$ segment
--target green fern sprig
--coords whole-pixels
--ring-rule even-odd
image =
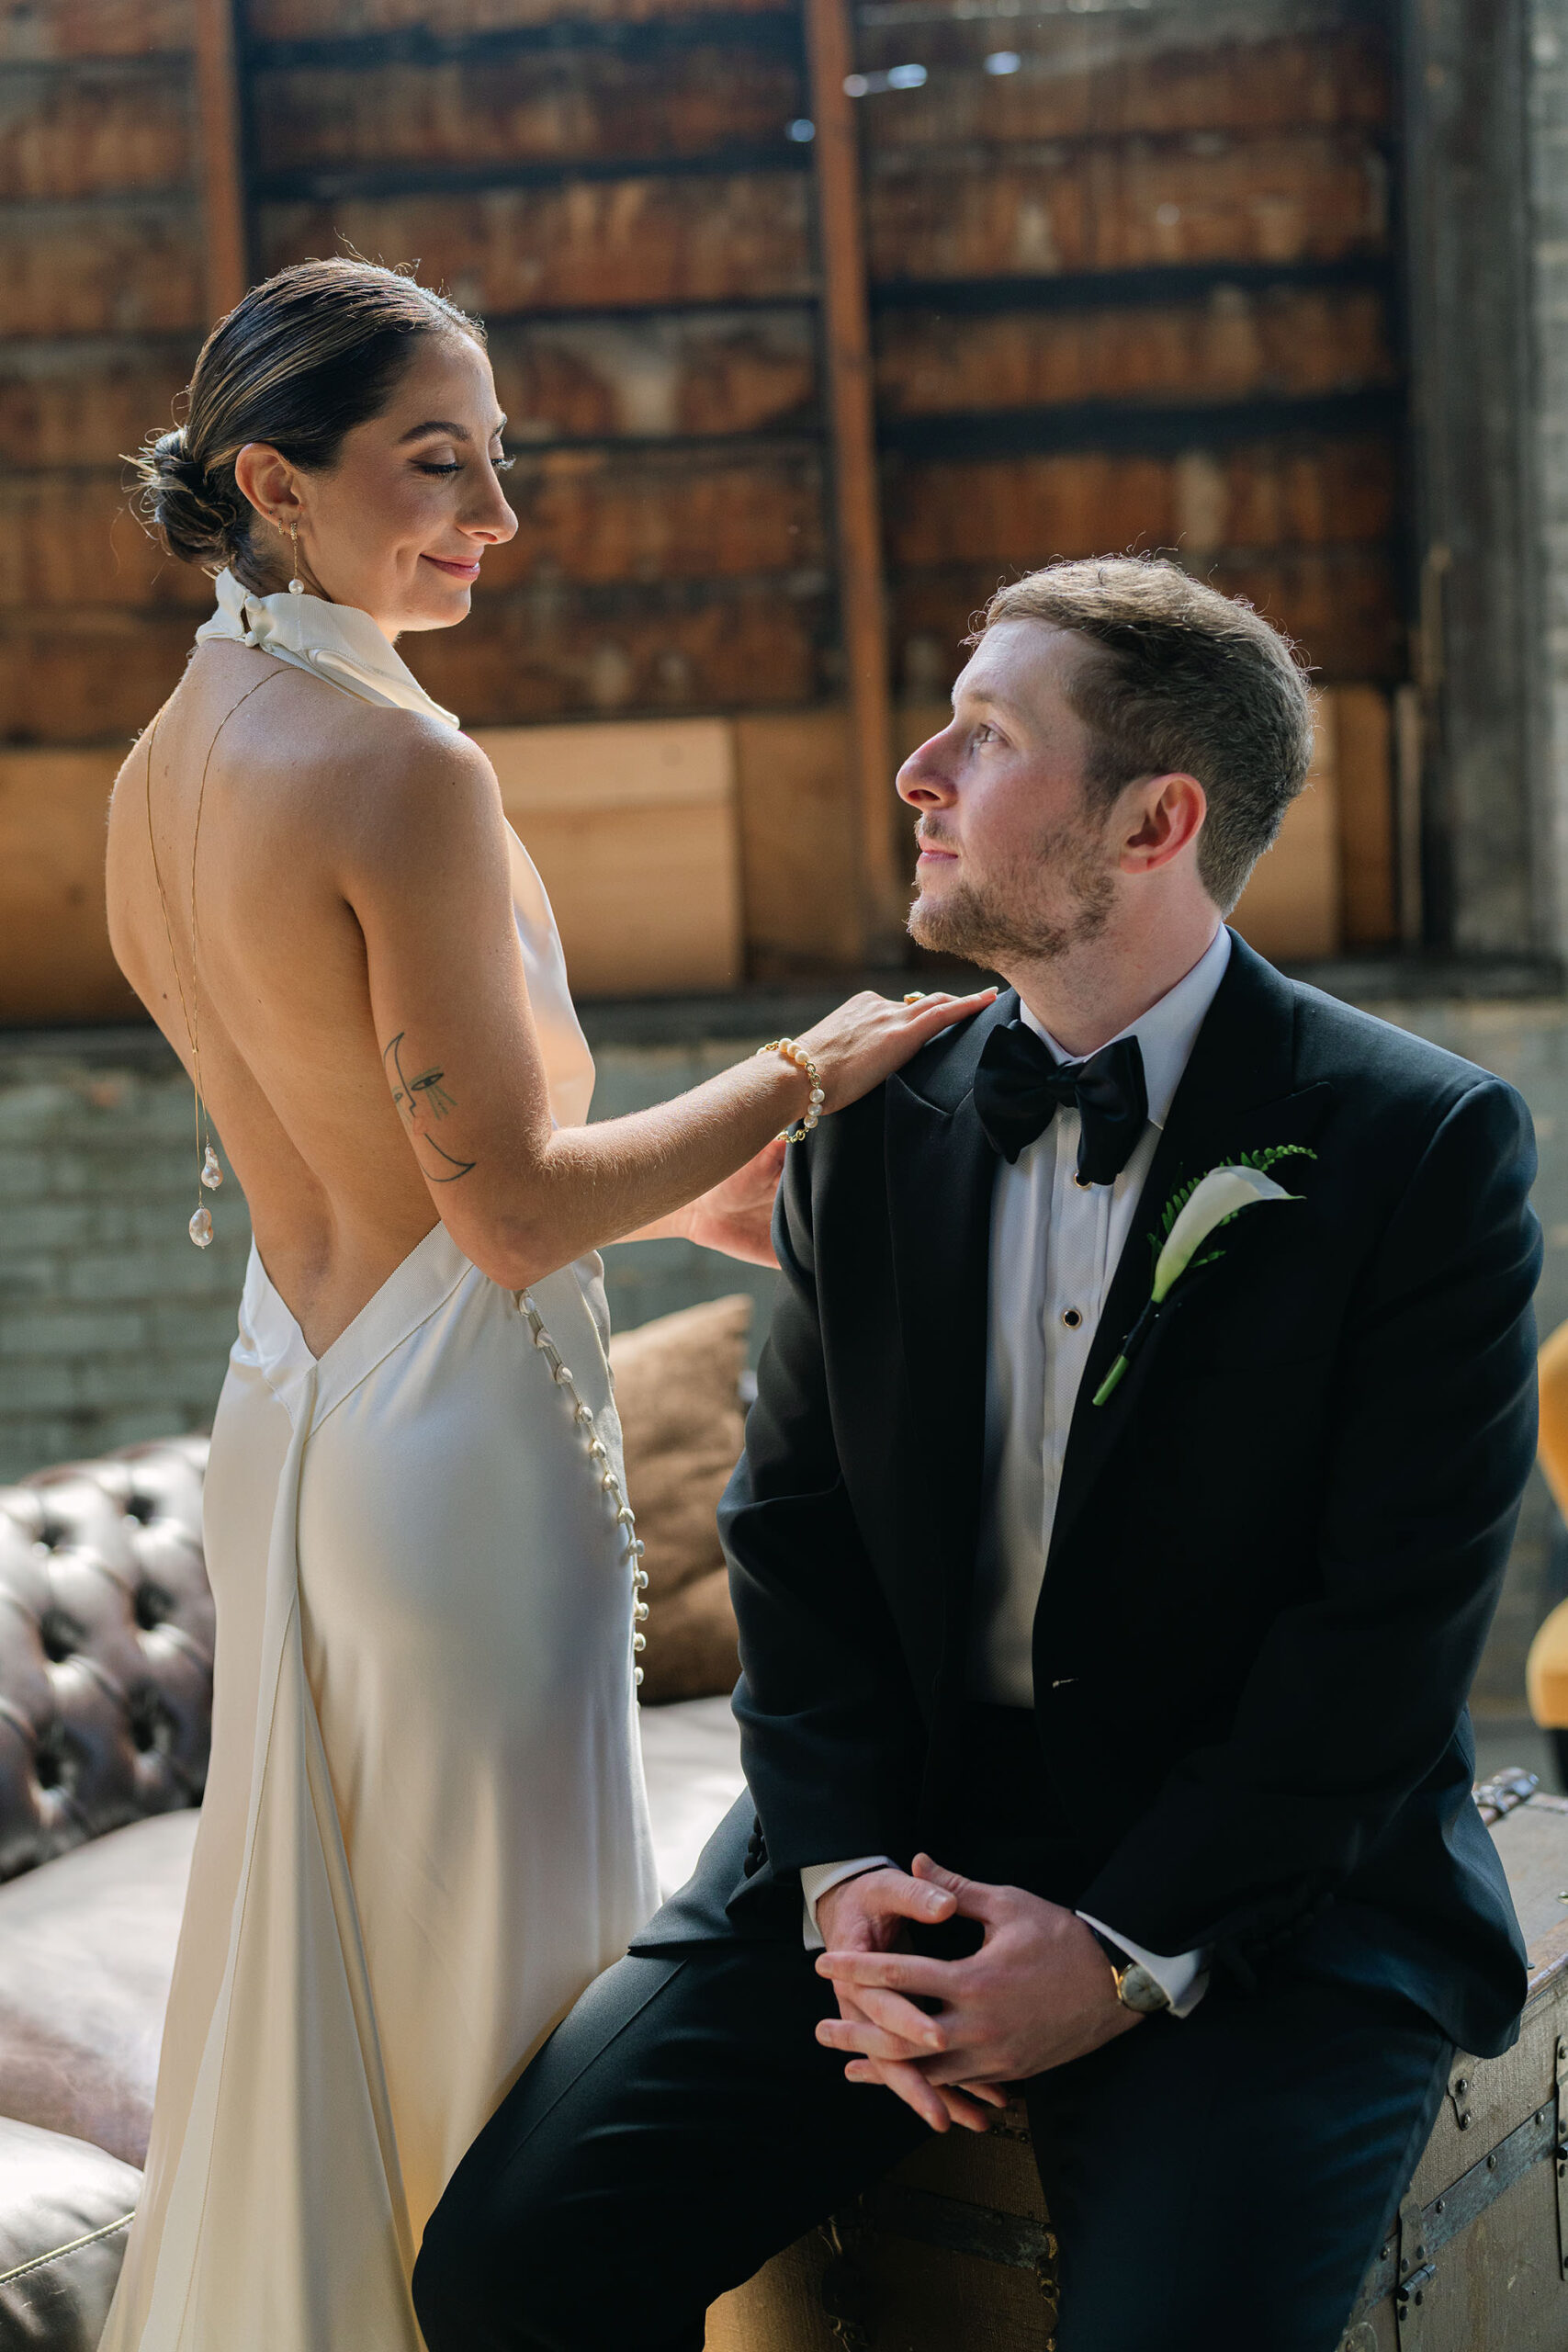
[[[1317,1154],[1304,1144],[1290,1143],[1238,1153],[1225,1164],[1249,1167],[1265,1173],[1278,1161],[1292,1156],[1301,1156],[1315,1159]],[[1202,1179],[1196,1175],[1179,1186],[1169,1197],[1161,1215],[1158,1230],[1147,1236],[1156,1261],[1179,1214]],[[1218,1251],[1195,1262],[1201,1264],[1211,1262]]]

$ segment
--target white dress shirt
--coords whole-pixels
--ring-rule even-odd
[[[1165,996],[1119,1035],[1138,1038],[1147,1093],[1148,1125],[1113,1185],[1079,1187],[1076,1176],[1081,1123],[1077,1110],[1058,1110],[1048,1127],[1011,1165],[998,1161],[991,1222],[984,1487],[969,1668],[970,1695],[986,1702],[1026,1708],[1033,1703],[1032,1637],[1074,1408],[1111,1283],[1124,1248],[1173,1098],[1230,957],[1231,935],[1223,925],[1201,958]],[[1168,1992],[1177,2016],[1194,2007],[1208,1984],[1204,1953],[1161,1956],[1140,1949],[1103,1922],[1079,1916],[1150,1970]],[[815,1905],[829,1887],[888,1859],[865,1857],[802,1870],[807,1945],[821,1948]],[[1024,1006],[1020,1016],[1061,1060],[1074,1059]]]

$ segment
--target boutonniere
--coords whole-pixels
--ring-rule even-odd
[[[1151,1295],[1092,1399],[1095,1408],[1106,1404],[1145,1340],[1174,1286],[1189,1270],[1209,1263],[1224,1254],[1220,1248],[1197,1255],[1218,1229],[1251,1205],[1298,1199],[1265,1172],[1275,1162],[1291,1156],[1316,1157],[1307,1146],[1291,1143],[1241,1155],[1236,1162],[1222,1165],[1178,1188],[1165,1205],[1158,1232],[1149,1237],[1156,1254]]]

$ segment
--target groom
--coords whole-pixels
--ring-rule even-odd
[[[783,1278],[744,1453],[722,1508],[745,1668],[735,1697],[750,1792],[639,1943],[580,2001],[460,2165],[426,2237],[414,2297],[433,2352],[697,2352],[706,2305],[937,2130],[984,2127],[1009,2084],[1021,2086],[1061,2256],[1060,2352],[1197,2352],[1239,2310],[1275,2352],[1330,2352],[1441,2101],[1453,2045],[1490,2055],[1512,2041],[1526,1980],[1506,1882],[1472,1803],[1466,1694],[1490,1621],[1533,1447],[1534,1143],[1519,1097],[1485,1072],[1279,976],[1222,922],[1307,774],[1310,706],[1289,648],[1255,615],[1161,561],[1053,565],[994,598],[944,729],[905,764],[897,788],[919,817],[916,940],[1001,971],[1011,989],[791,1153],[774,1229]],[[1252,1189],[1152,1308],[1155,1252],[1196,1179],[1239,1163]]]

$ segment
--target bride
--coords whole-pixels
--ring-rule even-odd
[[[771,1263],[766,1225],[782,1154],[773,1139],[857,1099],[980,999],[856,997],[811,1030],[647,1113],[586,1125],[593,1078],[542,884],[504,820],[493,771],[392,650],[400,633],[460,622],[485,553],[516,530],[501,484],[502,424],[480,327],[406,276],[354,261],[301,264],[254,290],[208,339],[189,390],[188,421],[145,453],[149,509],[170,552],[216,573],[219,601],[181,683],[121,770],[109,818],[108,899],[116,956],[197,1085],[193,1240],[223,1211],[209,1112],[252,1212],[255,1244],[212,1439],[205,1531],[219,1623],[212,1760],[165,2031],[143,2199],[104,2342],[109,2352],[417,2352],[407,2278],[425,2220],[467,2144],[542,2040],[656,1902],[636,1725],[633,1655],[640,1569],[606,1358],[599,1246],[632,1235],[678,1235]]]

